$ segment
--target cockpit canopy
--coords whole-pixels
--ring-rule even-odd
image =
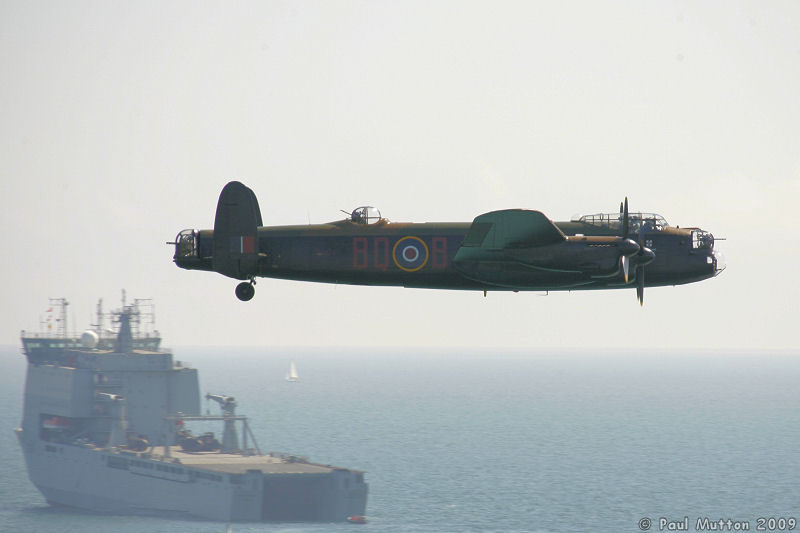
[[[376,208],[371,206],[362,206],[364,207],[359,207],[353,210],[351,214],[350,222],[360,224],[372,224],[376,223],[382,219],[380,211]]]
[[[629,215],[629,233],[636,233],[643,225],[645,232],[661,231],[668,226],[667,221],[660,215],[652,213],[632,212]],[[608,213],[602,214],[583,215],[578,218],[573,218],[571,222],[578,222],[610,230],[621,233],[622,213]]]

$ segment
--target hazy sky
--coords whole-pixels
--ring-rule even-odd
[[[116,307],[123,287],[131,297],[154,297],[158,324],[167,345],[490,347],[715,348],[799,348],[798,209],[800,193],[800,2],[641,2],[298,1],[294,2],[35,2],[0,2],[0,217],[4,238],[0,276],[0,344],[18,344],[19,329],[36,329],[51,296],[70,300],[70,319],[83,326],[91,321],[97,297]],[[375,205],[393,221],[467,221],[493,208],[538,208],[557,221],[575,214],[615,211],[626,194],[634,210],[660,212],[672,225],[699,226],[729,240],[718,243],[729,265],[720,277],[688,286],[647,289],[644,309],[637,304],[634,290],[537,294],[459,292],[341,286],[259,279],[255,300],[243,304],[233,296],[235,281],[216,274],[178,269],[167,244],[183,228],[211,228],[219,190],[229,179],[240,179],[257,193],[265,225],[332,221],[357,205]]]

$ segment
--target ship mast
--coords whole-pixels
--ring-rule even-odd
[[[64,298],[51,298],[49,299],[51,307],[58,307],[60,316],[56,319],[57,323],[57,335],[67,338],[67,307],[70,303]]]
[[[95,330],[98,336],[98,338],[102,337],[103,331],[103,302],[102,298],[98,299],[97,308],[96,315],[97,313],[97,323],[93,325],[97,328]]]

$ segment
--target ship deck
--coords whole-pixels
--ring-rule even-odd
[[[193,468],[200,468],[219,473],[236,474],[243,474],[250,470],[258,470],[265,474],[328,474],[340,468],[334,466],[311,463],[299,458],[289,459],[294,456],[278,455],[245,455],[215,452],[185,452],[178,446],[170,446],[170,457],[179,461],[182,466]]]

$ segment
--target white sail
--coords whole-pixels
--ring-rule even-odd
[[[290,367],[289,373],[287,374],[285,379],[288,381],[298,381],[299,379],[296,368],[294,362],[291,362]]]

